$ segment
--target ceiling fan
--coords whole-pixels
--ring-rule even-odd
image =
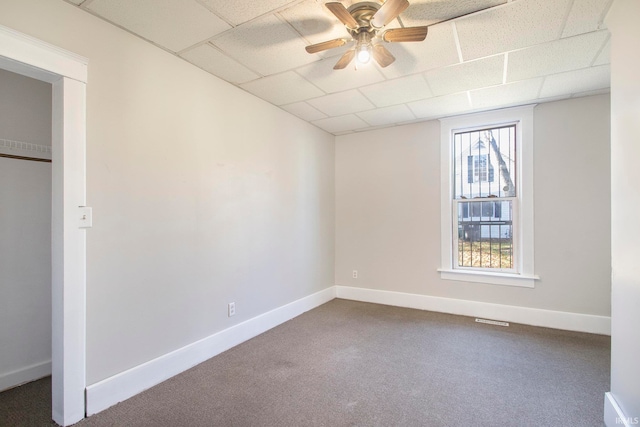
[[[387,29],[383,28],[400,15],[409,5],[408,0],[387,0],[382,4],[371,2],[358,2],[347,8],[341,2],[329,2],[325,5],[345,26],[351,38],[341,38],[306,46],[306,51],[311,54],[342,46],[351,41],[355,41],[355,46],[344,53],[333,68],[337,70],[345,68],[355,57],[359,64],[365,64],[372,58],[382,67],[386,67],[395,61],[395,57],[383,46],[382,42],[419,42],[425,40],[428,30],[428,26]]]

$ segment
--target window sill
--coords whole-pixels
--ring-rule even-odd
[[[441,278],[445,280],[450,280],[489,284],[520,287],[533,288],[535,287],[535,281],[541,279],[535,275],[530,275],[506,273],[486,272],[482,271],[462,270],[437,269],[440,273]]]

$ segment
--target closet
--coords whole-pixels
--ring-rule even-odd
[[[51,145],[52,89],[50,84],[0,69],[0,391],[49,375],[51,371]]]

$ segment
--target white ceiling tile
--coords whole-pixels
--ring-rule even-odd
[[[276,105],[282,105],[297,102],[324,95],[322,91],[294,72],[290,71],[281,74],[269,76],[240,85],[244,89],[253,94],[263,99]]]
[[[382,81],[385,77],[381,74],[377,65],[370,63],[356,70],[354,68],[354,63],[341,70],[334,70],[333,67],[338,60],[340,56],[335,56],[330,58],[324,59],[298,69],[296,71],[310,81],[323,90],[328,93],[332,93],[360,87]]]
[[[280,12],[280,15],[290,23],[300,34],[312,44],[318,43],[338,38],[352,39],[344,26],[322,3],[315,0],[306,0]]]
[[[336,93],[313,99],[308,100],[308,103],[322,112],[330,116],[339,116],[372,109],[376,107],[364,96],[356,90],[350,90],[348,91]]]
[[[228,55],[234,58],[247,67],[263,75],[270,75],[304,65],[319,60],[314,56],[309,54],[304,50],[306,43],[290,26],[273,15],[270,15],[240,26],[226,32],[212,42],[216,46]]]
[[[396,57],[396,61],[388,67],[381,69],[383,74],[388,78],[395,78],[453,64],[459,61],[452,25],[448,22],[430,27],[425,41],[421,42],[391,43],[385,44],[385,47]]]
[[[486,58],[454,65],[448,67],[431,70],[426,72],[425,76],[433,92],[433,94],[437,96],[470,90],[482,87],[497,85],[503,83],[504,63],[505,56],[503,54]]]
[[[214,36],[230,28],[230,26],[203,6],[192,0],[96,0],[85,6],[94,13],[151,41],[172,51],[177,52]]]
[[[258,1],[252,0],[198,0],[204,5],[233,24],[238,25],[252,19],[260,16],[266,13],[280,8],[291,2],[291,0],[262,0]]]
[[[72,3],[77,5],[81,5],[85,0],[68,0]]]
[[[468,97],[466,92],[451,95],[447,95],[409,103],[408,106],[416,117],[424,119],[442,117],[468,111],[471,108]]]
[[[299,102],[295,103],[282,106],[283,109],[293,114],[306,121],[312,121],[321,119],[327,117],[327,115],[321,112],[306,102]]]
[[[530,103],[537,98],[542,82],[542,77],[530,80],[522,81],[514,83],[509,83],[497,86],[475,90],[470,92],[473,109],[499,108],[505,106]]]
[[[341,133],[343,132],[361,129],[368,127],[367,123],[360,118],[353,114],[336,117],[332,117],[315,121],[311,123],[330,133]]]
[[[569,37],[575,35],[598,30],[605,12],[605,10],[612,0],[581,0],[574,1],[566,22],[562,37]]]
[[[413,120],[416,118],[411,111],[406,105],[396,105],[391,107],[379,108],[374,110],[358,113],[358,116],[367,122],[370,126],[381,126],[401,123]]]
[[[611,50],[611,43],[610,39],[609,39],[596,59],[593,64],[594,66],[601,65],[609,64],[610,62]]]
[[[481,10],[496,6],[507,2],[507,0],[462,0],[450,1],[428,0],[411,1],[411,6],[400,15],[403,22],[407,27],[416,26],[431,25],[446,20],[452,19]]]
[[[602,89],[610,87],[610,68],[607,64],[602,66],[594,67],[554,75],[546,77],[540,94],[540,98],[544,98],[561,95],[566,95]]]
[[[197,66],[229,82],[236,84],[244,83],[261,77],[227,56],[209,44],[204,44],[180,54],[180,56]]]
[[[511,82],[521,80],[588,67],[593,61],[601,48],[609,36],[608,31],[599,31],[563,39],[508,53],[508,60],[507,81]]]
[[[455,21],[462,54],[465,61],[538,44],[558,39],[561,33],[567,11],[571,0],[521,0],[508,3],[504,6],[494,8],[484,12]]]
[[[431,89],[421,74],[415,74],[415,75],[382,82],[358,89],[378,107],[383,107],[401,104],[431,97],[432,95]]]

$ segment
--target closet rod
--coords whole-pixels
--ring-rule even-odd
[[[33,161],[42,162],[46,162],[51,163],[52,161],[51,159],[39,158],[23,156],[12,155],[0,153],[0,157],[16,159],[23,160]]]

